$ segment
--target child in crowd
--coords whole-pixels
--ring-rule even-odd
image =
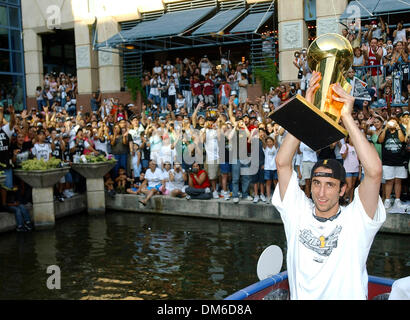
[[[127,181],[128,181],[128,177],[127,177],[125,168],[121,167],[120,167],[118,171],[118,177],[114,179],[117,187],[117,192],[121,193],[125,193]]]
[[[143,172],[141,172],[139,176],[132,179],[130,179],[130,186],[126,191],[127,193],[132,194],[139,195],[141,192],[142,187],[145,187],[146,185],[145,173]]]
[[[114,189],[114,182],[112,178],[110,173],[108,172],[104,177],[104,185],[108,193],[111,197],[114,197],[116,193]]]

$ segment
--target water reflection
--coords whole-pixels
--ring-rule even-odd
[[[12,233],[0,235],[0,299],[222,299],[233,292],[257,281],[256,270],[257,259],[265,247],[271,244],[276,244],[286,249],[285,234],[281,225],[274,225],[187,218],[183,217],[125,213],[110,213],[101,217],[92,217],[85,214],[66,218],[57,224],[55,230],[42,231],[23,235]],[[408,236],[378,234],[371,250],[368,261],[369,274],[397,278],[410,275]],[[61,290],[48,290],[46,286],[46,267],[52,263],[61,267]]]

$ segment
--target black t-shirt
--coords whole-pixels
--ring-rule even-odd
[[[399,141],[398,134],[398,130],[392,133],[387,129],[385,136],[384,142],[382,144],[382,164],[388,166],[402,166],[404,161],[404,157],[403,156],[402,151],[406,144]]]
[[[9,126],[9,124],[7,124],[0,128],[0,162],[1,164],[6,165],[6,169],[11,167],[10,161],[11,157],[10,150],[10,141],[13,131],[10,131]]]
[[[181,90],[190,91],[190,78],[187,74],[187,76],[181,76],[179,80],[179,86]]]
[[[329,146],[324,148],[319,151],[318,158],[319,160],[326,159],[333,159],[337,158],[335,156],[334,147],[332,150]]]
[[[52,152],[52,156],[58,159],[63,159],[62,148],[60,140],[56,139],[54,142],[55,147],[53,151]],[[51,140],[50,138],[50,142],[51,144]]]

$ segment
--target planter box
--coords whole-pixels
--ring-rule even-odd
[[[72,165],[72,169],[74,170],[84,177],[88,179],[89,178],[101,178],[107,173],[116,165],[116,161],[109,161],[111,162],[107,162],[85,163],[73,163]]]
[[[72,168],[84,177],[86,178],[87,192],[87,210],[89,214],[105,214],[105,200],[104,181],[103,176],[107,173],[116,165],[116,161],[111,161],[109,162],[85,163],[78,163],[72,164]]]
[[[59,180],[69,172],[70,168],[64,167],[65,168],[60,168],[45,170],[34,170],[30,171],[22,170],[14,170],[14,172],[19,178],[32,187],[33,207],[33,214],[34,224],[37,229],[45,229],[54,227],[55,223],[55,207],[53,193],[53,187]]]
[[[44,170],[24,170],[20,169],[12,171],[22,180],[29,185],[34,188],[42,188],[51,187],[55,184],[64,176],[69,172],[70,168],[69,167],[59,168]]]

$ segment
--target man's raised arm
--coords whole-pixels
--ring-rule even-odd
[[[293,158],[295,153],[298,149],[300,142],[297,138],[292,135],[293,134],[288,133],[279,149],[278,153],[276,157],[276,163],[278,175],[279,186],[280,196],[282,201],[283,201],[293,170],[292,164]],[[320,73],[313,71],[312,75],[306,95],[306,99],[312,103],[315,92],[319,89],[319,82],[321,79]]]
[[[332,96],[334,100],[344,103],[341,114],[341,118],[345,127],[348,132],[356,151],[358,157],[365,171],[364,178],[359,187],[359,196],[365,211],[370,218],[373,219],[378,205],[379,193],[382,174],[382,163],[374,146],[368,142],[364,134],[363,134],[355,123],[351,113],[352,111],[355,98],[346,93],[340,85],[336,84],[334,87],[334,91],[339,97]]]

